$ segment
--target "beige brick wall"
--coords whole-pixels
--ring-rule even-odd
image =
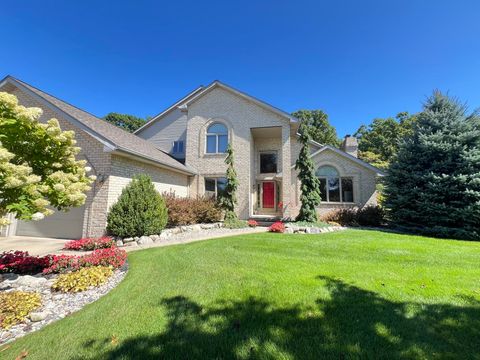
[[[75,131],[75,137],[78,146],[82,149],[78,157],[80,159],[86,159],[94,171],[91,173],[97,175],[102,174],[108,174],[110,171],[110,154],[103,152],[103,144],[82,130],[74,126],[59,113],[54,112],[42,102],[38,101],[30,95],[26,93],[9,84],[0,90],[9,92],[13,94],[19,99],[19,103],[27,107],[40,107],[43,111],[40,121],[45,122],[52,118],[58,119],[62,130],[71,130]],[[92,189],[87,193],[87,197],[84,217],[83,222],[83,236],[95,236],[103,234],[106,223],[106,216],[108,192],[108,180],[101,184],[98,180],[92,185]]]
[[[112,155],[112,170],[109,178],[108,209],[116,202],[122,190],[132,179],[136,175],[142,173],[146,174],[150,176],[155,187],[160,193],[167,192],[172,192],[179,196],[184,197],[188,196],[188,176],[166,169],[161,168],[117,155]]]
[[[204,193],[204,178],[212,176],[225,176],[226,166],[224,162],[225,155],[213,155],[205,154],[205,131],[210,124],[216,121],[223,122],[229,129],[229,140],[232,144],[235,154],[235,160],[239,183],[237,213],[242,218],[248,218],[252,209],[253,199],[253,190],[255,182],[255,154],[254,145],[250,128],[261,127],[282,127],[282,136],[280,143],[282,150],[282,168],[286,170],[287,178],[290,178],[290,126],[288,120],[247,100],[221,88],[214,89],[188,106],[188,113],[186,158],[186,163],[196,169],[200,173],[191,184],[191,195]],[[289,190],[284,196],[289,199]]]

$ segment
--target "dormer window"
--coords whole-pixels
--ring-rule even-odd
[[[207,128],[206,139],[206,153],[211,154],[216,154],[225,153],[227,149],[228,143],[228,130],[226,126],[220,123],[214,123]]]
[[[175,154],[183,154],[184,152],[184,142],[182,141],[175,141],[173,142],[173,146],[172,153]]]

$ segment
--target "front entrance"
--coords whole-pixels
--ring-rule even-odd
[[[275,184],[272,180],[267,182],[263,182],[262,185],[262,198],[263,208],[266,208],[271,209],[275,208]]]

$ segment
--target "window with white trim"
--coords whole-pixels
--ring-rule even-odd
[[[205,196],[210,197],[217,198],[222,195],[226,187],[227,181],[227,179],[223,177],[218,177],[220,178],[205,178]]]
[[[225,153],[227,149],[228,143],[228,129],[224,124],[220,123],[214,123],[207,128],[206,137],[206,153],[212,154]]]
[[[350,203],[354,202],[353,189],[353,179],[346,177],[340,177],[338,171],[332,166],[322,166],[317,170],[316,175],[320,181],[321,198],[322,202],[339,202]]]
[[[184,150],[184,142],[182,141],[175,141],[173,142],[173,146],[172,153],[175,154],[183,154]]]

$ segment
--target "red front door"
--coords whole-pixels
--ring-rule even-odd
[[[275,202],[275,187],[274,182],[263,182],[263,208],[274,208]]]

